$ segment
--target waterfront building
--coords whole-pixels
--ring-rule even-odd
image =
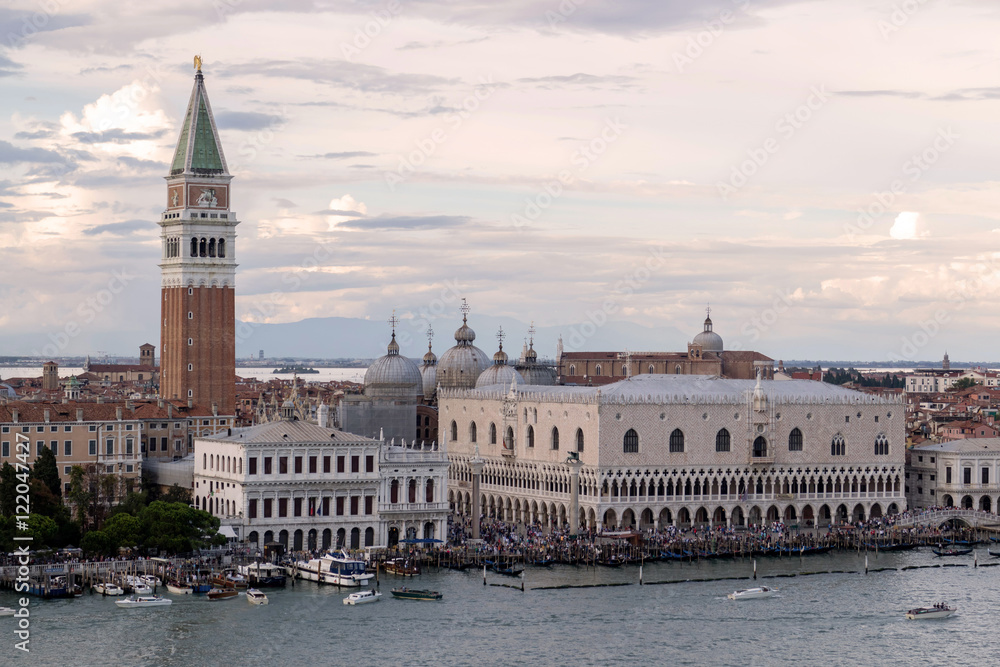
[[[592,385],[597,386],[644,374],[711,375],[736,379],[754,379],[760,371],[764,380],[773,379],[773,359],[758,352],[725,350],[722,337],[714,330],[709,311],[704,322],[703,331],[697,334],[688,345],[686,352],[591,352],[587,351],[563,352],[561,346],[557,361],[560,384]]]
[[[230,185],[231,179],[205,87],[200,60],[196,58],[195,81],[167,178],[166,207],[161,216],[161,361],[160,394],[165,399],[191,400],[195,404],[228,416],[235,415],[235,248],[237,216],[231,208]]]
[[[379,461],[380,483],[379,503],[380,545],[395,546],[400,539],[418,539],[447,540],[447,521],[450,510],[447,500],[448,470],[449,463],[446,449],[434,443],[418,443],[395,445],[383,443]]]
[[[945,442],[915,446],[908,452],[909,460],[906,472],[906,487],[908,502],[916,509],[934,506],[953,506],[994,512],[1000,503],[1000,438],[961,439]]]
[[[709,525],[743,526],[777,521],[804,526],[861,520],[906,509],[903,487],[905,432],[904,406],[899,398],[871,396],[833,385],[805,380],[735,380],[709,376],[643,374],[602,387],[513,385],[439,390],[440,423],[450,456],[449,501],[459,514],[471,512],[474,469],[469,460],[478,455],[482,462],[480,503],[484,514],[510,521],[562,526],[572,519],[581,526],[610,528]],[[572,517],[573,475],[579,475],[578,516]]]

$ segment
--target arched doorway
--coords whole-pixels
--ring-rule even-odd
[[[654,520],[653,513],[651,509],[647,508],[643,509],[640,515],[640,529],[651,528],[653,524]]]
[[[627,509],[622,513],[621,527],[634,527],[635,523],[635,517],[634,513],[631,509]]]
[[[983,511],[988,512],[992,512],[992,504],[990,496],[984,496],[980,500],[979,508]]]
[[[287,530],[281,530],[279,534],[278,541],[284,548],[286,552],[288,550],[289,540],[289,534]]]
[[[660,511],[659,516],[659,525],[661,529],[667,526],[672,525],[673,519],[672,515],[669,509],[665,508]]]
[[[392,548],[398,545],[399,539],[399,529],[394,526],[389,528],[388,533],[388,547]]]
[[[803,507],[802,514],[802,521],[806,527],[810,527],[814,526],[815,522],[815,518],[813,509],[810,504]]]
[[[365,529],[365,546],[374,546],[374,530],[371,526]]]
[[[709,518],[707,509],[703,507],[699,507],[695,513],[695,523],[698,525],[702,525],[707,524]]]
[[[274,536],[273,531],[267,530],[264,535],[264,545],[270,544],[270,543],[274,542]]]
[[[322,536],[322,549],[325,550],[329,549],[332,543],[332,529],[324,529]]]
[[[712,520],[715,525],[726,525],[726,510],[722,507],[717,507],[713,514],[713,518]]]
[[[431,522],[425,522],[423,530],[423,539],[431,540],[435,539],[435,525]]]
[[[741,507],[735,507],[732,511],[731,515],[732,517],[732,524],[738,526],[745,526],[745,520],[744,513]]]
[[[252,548],[259,548],[259,535],[257,531],[251,531],[248,536],[248,542]]]
[[[794,506],[788,505],[784,512],[784,522],[786,525],[790,525],[796,521],[797,521],[797,517],[796,510]]]
[[[954,507],[954,501],[952,496],[948,495],[944,495],[942,498],[942,502],[944,507]]]
[[[300,528],[294,531],[293,546],[294,551],[303,551],[303,532]]]
[[[882,509],[879,503],[874,503],[871,507],[869,514],[869,518],[873,519],[882,517]]]
[[[961,505],[962,509],[973,509],[973,501],[971,496],[967,495],[962,498]]]
[[[761,525],[763,517],[761,508],[758,506],[754,506],[749,510],[748,517],[749,521],[751,525]]]
[[[344,547],[346,543],[346,531],[343,527],[337,530],[337,548],[340,549]]]
[[[836,514],[836,521],[839,523],[846,523],[848,520],[848,511],[846,505],[841,504],[837,507]]]
[[[307,545],[308,551],[317,551],[317,539],[318,533],[316,529],[310,529],[308,533]]]
[[[774,522],[778,521],[780,516],[778,508],[773,505],[768,508],[767,513],[767,522]]]
[[[604,514],[603,521],[603,526],[607,529],[613,530],[617,528],[617,516],[616,512],[612,509],[608,509]]]
[[[691,522],[691,517],[690,512],[687,507],[683,507],[678,510],[678,524],[683,525],[689,525]]]
[[[361,545],[360,534],[360,529],[357,527],[351,529],[351,549],[355,550],[359,549]]]
[[[865,510],[863,506],[859,502],[855,507],[852,514],[852,520],[855,522],[865,522]]]

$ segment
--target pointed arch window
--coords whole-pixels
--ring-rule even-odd
[[[731,447],[731,437],[729,431],[723,427],[717,432],[716,439],[716,452],[729,452]]]
[[[559,432],[557,427],[553,427],[551,434],[551,450],[559,450]]]
[[[534,448],[534,431],[533,426],[529,425],[527,429],[526,436],[526,448]]]
[[[450,426],[450,433],[452,441],[457,441],[457,422],[453,420]]]
[[[595,375],[599,377],[602,373],[602,369],[600,364],[597,364],[595,368]]]
[[[803,436],[801,430],[797,427],[790,432],[788,442],[788,451],[803,451]]]
[[[889,442],[884,433],[880,433],[875,437],[874,450],[874,454],[877,456],[884,456],[889,454]]]
[[[508,427],[506,431],[504,442],[504,447],[509,450],[514,450],[514,433],[512,427]]]
[[[753,456],[757,458],[767,457],[767,441],[763,436],[759,436],[754,440],[753,447]]]
[[[495,423],[491,423],[489,429],[489,444],[497,444],[497,432]]]
[[[470,423],[469,432],[469,440],[472,444],[477,442],[477,426],[474,421]]]
[[[578,428],[576,434],[576,452],[584,452],[584,435],[582,429]]]
[[[684,452],[684,433],[679,429],[674,429],[669,438],[669,452],[674,453],[679,453]]]
[[[638,453],[639,449],[639,437],[637,431],[634,429],[630,429],[624,434],[623,441],[623,453]]]
[[[846,442],[842,435],[838,433],[833,438],[831,442],[831,456],[844,456],[846,453]]]

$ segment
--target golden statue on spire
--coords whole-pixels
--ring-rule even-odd
[[[195,55],[194,58],[194,67],[196,71],[200,72],[202,67],[202,59],[200,55]]]

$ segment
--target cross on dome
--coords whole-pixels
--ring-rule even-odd
[[[394,335],[396,326],[398,325],[400,320],[395,316],[395,311],[394,309],[392,315],[387,322],[389,323],[392,329],[393,337]]]
[[[499,342],[499,346],[502,351],[502,346],[503,342],[507,335],[503,330],[501,325],[496,336]]]

